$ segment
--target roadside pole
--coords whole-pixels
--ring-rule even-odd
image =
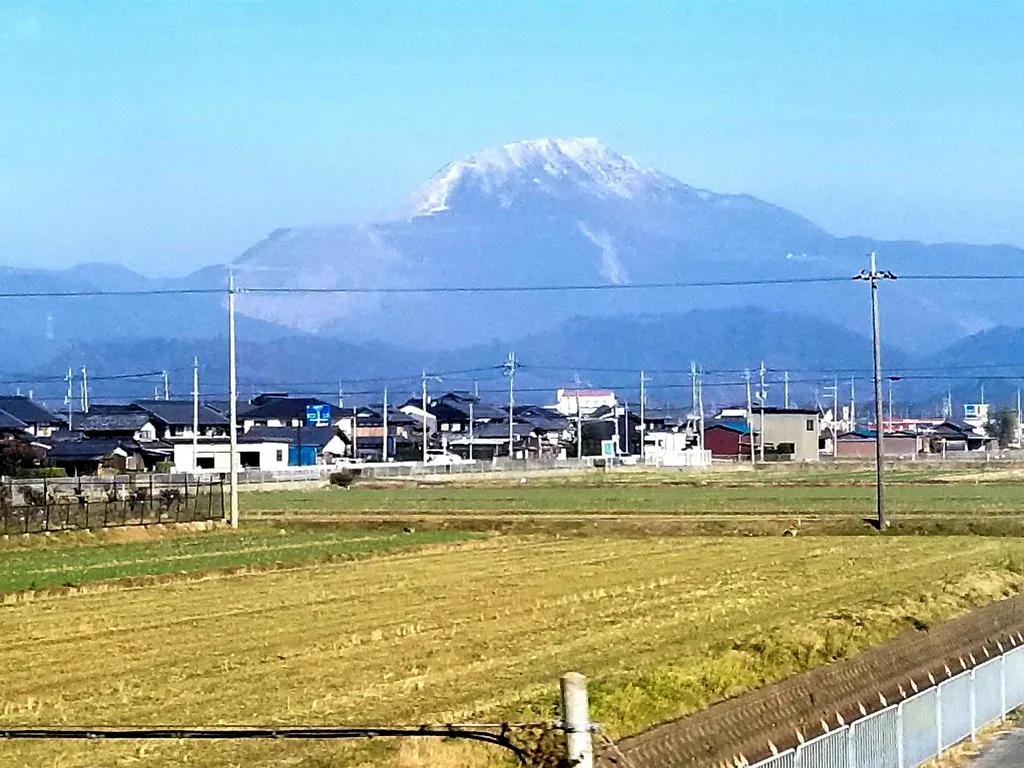
[[[382,424],[382,462],[386,463],[388,460],[388,442],[389,438],[388,431],[388,390],[386,386],[383,391]]]
[[[192,470],[195,474],[198,470],[198,447],[199,397],[198,358],[194,356],[193,367],[193,385],[192,394],[193,398],[192,441]]]
[[[228,293],[228,335],[229,357],[228,363],[229,385],[229,424],[230,444],[229,454],[230,468],[229,474],[230,480],[229,505],[230,524],[232,528],[237,528],[239,521],[238,498],[238,465],[237,398],[236,341],[235,307],[236,297],[233,270],[229,270]]]
[[[428,431],[427,410],[427,375],[425,369],[422,372],[422,379],[421,406],[423,415],[422,418],[422,462],[426,466],[428,455],[428,439],[427,435]]]
[[[872,251],[870,255],[870,271],[863,270],[852,279],[868,281],[870,285],[872,324],[874,402],[876,431],[875,450],[876,476],[876,522],[879,532],[885,531],[886,525],[884,506],[884,472],[883,461],[884,423],[880,345],[879,311],[878,306],[878,281],[884,279],[895,280],[896,276],[891,272],[877,270],[876,252]]]

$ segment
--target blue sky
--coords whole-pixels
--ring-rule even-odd
[[[389,210],[447,161],[505,141],[544,136],[590,136],[698,187],[754,194],[798,211],[838,234],[1024,244],[1024,2],[858,2],[473,3],[465,2],[25,2],[6,0],[0,11],[0,262],[43,267],[106,259],[163,275],[233,258],[275,227],[364,219]]]

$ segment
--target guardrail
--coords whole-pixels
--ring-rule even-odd
[[[753,764],[745,763],[752,768],[915,768],[936,757],[965,740],[974,740],[979,730],[992,723],[1005,719],[1006,714],[1024,704],[1024,647],[1018,646],[891,705],[803,742],[799,746]]]

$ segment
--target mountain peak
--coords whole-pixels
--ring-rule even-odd
[[[615,152],[595,138],[542,138],[518,141],[476,153],[463,160],[453,162],[443,168],[416,193],[413,203],[413,216],[428,216],[449,210],[460,192],[470,191],[496,198],[502,207],[508,207],[525,192],[543,192],[560,198],[572,192],[604,198],[635,198],[650,190],[682,185],[669,177],[642,166],[630,157]]]

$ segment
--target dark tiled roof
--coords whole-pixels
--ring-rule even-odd
[[[23,431],[27,429],[28,425],[5,410],[0,410],[0,429],[7,430],[16,430]]]
[[[135,432],[151,420],[149,414],[141,410],[135,411],[131,410],[98,412],[91,411],[84,416],[79,416],[74,423],[74,428],[86,433],[113,432]]]
[[[145,410],[157,420],[165,424],[173,426],[191,426],[193,422],[193,403],[189,400],[137,400],[134,404]],[[230,425],[228,419],[212,408],[204,404],[200,404],[199,411],[199,427],[226,427]]]
[[[249,439],[287,440],[291,444],[296,445],[300,443],[304,446],[316,446],[321,449],[337,434],[337,430],[332,426],[322,427],[311,427],[305,426],[300,428],[290,427],[267,427],[255,426],[245,433],[245,437]]]
[[[307,405],[313,405],[328,406],[331,410],[331,416],[332,420],[337,417],[335,413],[336,408],[330,406],[330,404],[316,398],[295,398],[283,396],[261,396],[252,402],[251,406],[245,413],[246,418],[255,420],[278,419],[305,419]]]
[[[475,425],[473,433],[474,438],[486,439],[497,438],[508,438],[509,432],[509,426],[507,422],[488,422]],[[513,428],[515,435],[521,437],[532,434],[534,427],[529,423],[516,421]],[[458,442],[469,442],[469,431],[457,433],[448,433],[458,435]]]
[[[374,404],[358,408],[358,424],[369,426],[382,426],[383,422],[382,416],[383,412],[383,404]],[[396,426],[403,426],[422,423],[420,419],[400,411],[397,406],[389,405],[388,412],[388,419],[389,427]]]
[[[111,438],[94,438],[90,439],[55,441],[47,453],[47,458],[52,461],[61,460],[99,460],[109,455],[118,448],[123,448],[129,453],[137,450],[133,443]]]
[[[0,409],[17,419],[27,424],[56,424],[61,423],[61,419],[45,408],[24,396],[0,396]]]

